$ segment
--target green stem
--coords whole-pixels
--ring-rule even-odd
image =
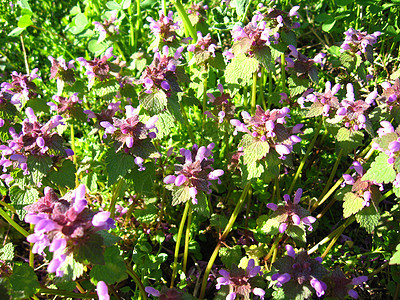
[[[207,66],[206,69],[206,74],[204,78],[203,79],[203,93],[202,110],[202,141],[205,134],[204,131],[205,127],[205,123],[206,115],[205,115],[207,100],[207,87],[208,77]]]
[[[286,82],[285,65],[285,54],[283,54],[285,53],[281,54],[281,81],[282,87],[281,85],[282,91],[283,92],[287,91],[286,90]]]
[[[120,47],[118,42],[116,42],[118,41],[114,42],[114,46],[121,56],[124,61],[127,62],[126,58]]]
[[[180,0],[174,0],[176,1],[171,1],[175,7],[177,11],[183,22],[185,30],[190,36],[193,40],[193,44],[197,42],[197,34],[195,29],[190,21],[185,9],[182,4]]]
[[[268,110],[267,109],[267,108],[264,95],[264,83],[265,71],[263,67],[261,67],[261,75],[259,83],[259,97],[263,106],[264,111]]]
[[[110,214],[110,218],[114,218],[115,214],[115,208],[116,202],[118,198],[124,183],[124,182],[123,178],[120,178],[116,184],[114,186],[112,197],[109,209]]]
[[[251,186],[251,182],[248,182],[245,187],[228,222],[223,233],[222,234],[220,239],[217,245],[212,254],[205,270],[204,276],[203,277],[201,290],[199,299],[203,299],[205,295],[206,286],[207,286],[208,277],[215,260],[218,255],[219,249],[229,233],[234,224],[237,217],[246,199],[246,197]]]
[[[39,291],[39,293],[49,295],[53,295],[62,296],[74,299],[91,299],[96,298],[96,293],[91,293],[83,294],[66,291],[62,290],[50,289],[45,287],[41,287]]]
[[[268,109],[270,109],[272,102],[272,98],[273,88],[272,83],[273,85],[272,80],[272,71],[269,72],[268,81]]]
[[[251,111],[252,115],[254,115],[256,110],[256,106],[257,92],[257,71],[253,73],[253,79],[251,95]]]
[[[243,88],[243,95],[242,93],[243,99],[243,106],[246,107],[247,107],[248,101],[248,87],[246,84]]]
[[[175,279],[177,274],[177,267],[178,263],[179,249],[182,236],[183,232],[184,225],[187,217],[190,205],[190,201],[187,201],[185,207],[180,224],[178,232],[177,240],[176,242],[174,256],[173,268],[172,272],[170,288],[173,288]]]
[[[269,260],[278,244],[279,244],[279,242],[282,238],[283,237],[283,233],[281,233],[275,238],[274,242],[271,247],[270,250],[267,255],[264,259],[264,262],[267,262]]]
[[[30,74],[29,66],[28,61],[28,60],[25,47],[22,33],[20,36],[20,37],[23,53],[24,57],[24,61],[26,69],[26,73],[29,74]]]
[[[189,122],[186,112],[182,103],[182,101],[179,102],[180,106],[180,107],[184,120],[189,136],[193,144],[195,144],[195,138],[191,128]]]
[[[307,149],[305,154],[301,161],[299,166],[293,179],[290,187],[287,193],[288,194],[290,195],[293,190],[297,180],[299,177],[305,164],[307,158],[314,146],[320,131],[323,122],[323,118],[322,117],[318,125],[317,129],[314,134],[313,138]]]
[[[147,294],[145,290],[145,288],[142,282],[139,277],[134,271],[131,266],[127,263],[126,262],[127,269],[126,267],[127,273],[131,278],[132,278],[136,285],[139,289],[141,295],[144,300],[146,300],[148,299]]]
[[[167,9],[166,0],[162,0],[162,9],[165,16],[167,16]]]
[[[134,52],[138,51],[137,50],[139,34],[141,28],[142,18],[140,2],[140,0],[136,0],[137,16],[135,32],[134,43]]]
[[[353,217],[348,218],[344,224],[340,227],[336,234],[333,238],[330,243],[321,256],[323,258],[325,258],[327,254],[328,254],[330,250],[342,234],[346,227],[348,226],[355,221],[355,216],[351,216]]]
[[[34,243],[30,243],[29,258],[29,266],[33,268],[34,270],[34,253],[32,251]],[[30,224],[30,233],[33,233],[34,229],[34,224]]]
[[[1,216],[15,229],[24,236],[26,237],[30,234],[29,233],[14,221],[4,210],[0,208],[0,216]]]
[[[129,44],[131,48],[131,52],[132,51],[134,47],[135,35],[135,30],[134,26],[133,17],[132,7],[131,4],[128,8],[129,20],[130,29],[129,36]]]
[[[183,255],[183,272],[186,273],[188,256],[189,250],[190,234],[190,230],[192,219],[192,210],[193,209],[189,208],[189,212],[188,214],[186,231],[185,236],[184,257]]]
[[[73,162],[76,168],[77,169],[78,169],[77,162],[76,149],[75,144],[74,127],[72,123],[70,125],[71,143],[71,148],[74,153],[72,159],[73,157]],[[78,176],[79,175],[75,174],[75,184],[77,188],[79,185]]]

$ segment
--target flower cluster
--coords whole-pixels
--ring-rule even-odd
[[[97,43],[101,43],[102,41],[106,39],[107,36],[111,36],[114,34],[119,34],[119,29],[118,25],[113,24],[117,19],[117,11],[113,11],[111,14],[110,18],[108,20],[106,19],[101,23],[96,21],[92,23],[94,25],[96,30],[100,33]]]
[[[89,110],[84,110],[84,113],[88,115],[88,119],[97,119],[99,124],[100,123],[103,121],[106,121],[110,123],[112,123],[112,119],[117,111],[121,110],[120,109],[119,107],[121,103],[119,100],[118,102],[114,103],[110,103],[107,108],[107,109],[102,110],[100,113],[94,113],[93,111]]]
[[[356,53],[360,55],[367,52],[367,47],[372,46],[377,42],[377,38],[381,35],[381,32],[377,31],[372,34],[368,34],[367,32],[353,29],[351,28],[344,32],[345,36],[345,40],[340,47],[342,52],[348,50],[353,53]]]
[[[340,299],[344,299],[347,295],[354,299],[358,299],[358,294],[353,288],[354,285],[359,285],[368,280],[368,276],[361,276],[350,279],[348,279],[342,271],[337,269],[330,273],[327,281],[328,285],[328,289],[326,292],[327,296],[331,296],[336,297]]]
[[[48,56],[48,59],[51,61],[52,65],[50,70],[51,74],[50,79],[56,78],[56,79],[67,83],[71,85],[75,82],[75,76],[74,71],[75,67],[74,64],[75,60],[71,60],[67,63],[64,58],[59,58],[58,60],[51,56]]]
[[[292,246],[286,245],[287,255],[277,261],[272,265],[279,271],[270,277],[273,281],[277,281],[276,286],[281,287],[285,290],[285,295],[291,298],[296,298],[292,295],[301,294],[305,287],[309,291],[309,286],[315,289],[317,296],[320,297],[324,295],[327,289],[327,285],[322,281],[323,277],[327,274],[327,270],[321,265],[322,258],[312,259],[304,250],[296,254]],[[289,283],[291,282],[290,288],[286,288],[285,284]]]
[[[218,120],[219,123],[223,123],[224,120],[230,121],[234,116],[235,111],[235,107],[233,103],[229,100],[233,98],[228,93],[224,93],[223,85],[219,84],[217,85],[219,91],[220,91],[221,95],[217,97],[210,93],[207,93],[207,97],[208,96],[210,100],[209,100],[213,105],[213,110],[209,111],[206,111],[205,114],[209,117],[213,119]]]
[[[335,96],[341,88],[341,84],[335,84],[332,88],[331,82],[327,81],[325,85],[325,89],[324,93],[317,93],[317,92],[309,94],[305,97],[303,96],[298,99],[298,102],[301,108],[305,108],[304,103],[306,102],[310,102],[314,103],[310,107],[308,116],[315,116],[322,115],[328,117],[334,117],[337,111],[340,107],[339,99]]]
[[[82,100],[79,99],[77,95],[79,93],[76,93],[67,98],[55,95],[51,98],[57,103],[52,102],[48,102],[47,104],[50,108],[51,111],[56,111],[58,115],[66,114],[69,118],[77,108],[80,107],[79,104],[82,104]]]
[[[206,18],[206,10],[210,9],[209,8],[208,5],[204,5],[204,4],[202,1],[198,3],[192,2],[190,7],[187,11],[189,18],[193,25],[195,25],[200,22],[203,22]]]
[[[150,140],[156,138],[156,133],[149,131],[157,127],[155,125],[158,119],[157,115],[152,117],[144,124],[139,119],[139,109],[136,109],[129,105],[125,107],[126,113],[126,119],[119,119],[115,117],[112,118],[112,123],[108,121],[103,121],[99,123],[105,130],[105,135],[110,134],[117,143],[117,151],[123,148],[126,153],[130,152],[137,157],[135,157],[135,162],[139,167],[140,170],[144,170],[143,165],[144,158],[140,156],[147,155],[149,145],[152,146]]]
[[[252,117],[248,112],[244,111],[241,113],[244,123],[243,123],[236,119],[231,119],[230,122],[235,128],[234,136],[239,132],[244,132],[250,134],[253,138],[269,144],[269,147],[274,148],[276,152],[280,155],[280,159],[286,159],[286,155],[291,153],[295,144],[301,141],[301,138],[294,134],[299,133],[304,124],[298,124],[292,128],[288,128],[282,125],[286,123],[286,119],[289,115],[290,109],[286,107],[279,109],[269,110],[265,111],[257,104],[255,115]]]
[[[12,95],[11,100],[13,104],[26,103],[30,99],[37,95],[36,90],[36,85],[33,80],[40,77],[37,74],[39,68],[34,68],[30,74],[24,75],[15,71],[11,72],[12,83],[6,82],[1,83],[2,93],[7,93]]]
[[[214,170],[211,165],[214,161],[211,157],[213,154],[212,149],[216,146],[212,143],[206,147],[201,145],[200,149],[196,144],[193,146],[191,151],[183,148],[179,150],[182,157],[177,157],[176,160],[180,163],[175,165],[175,175],[169,175],[164,178],[164,183],[169,185],[172,184],[176,187],[187,189],[189,197],[191,198],[193,204],[197,204],[197,199],[196,197],[199,191],[211,193],[211,189],[210,188],[211,184],[210,180],[218,180],[219,185],[221,182],[219,177],[223,175],[224,171],[220,169]]]
[[[377,185],[379,186],[380,190],[383,190],[383,185],[369,180],[362,180],[362,177],[365,173],[362,166],[358,161],[354,161],[352,166],[349,168],[355,170],[357,174],[355,178],[349,174],[343,174],[342,176],[344,180],[342,186],[348,185],[352,185],[352,192],[358,196],[364,198],[363,207],[368,207],[370,204],[374,186]]]
[[[169,11],[167,16],[166,17],[161,9],[159,12],[159,19],[160,20],[156,21],[151,17],[147,17],[146,20],[151,23],[150,24],[150,29],[155,36],[160,38],[162,42],[172,42],[177,37],[176,32],[180,30],[180,27],[178,23],[173,21],[173,12]]]
[[[203,37],[201,32],[199,30],[197,33],[198,38],[196,44],[190,44],[187,48],[188,52],[193,52],[195,56],[198,56],[202,58],[200,59],[195,60],[198,61],[205,62],[211,57],[215,57],[215,51],[217,47],[218,49],[217,43],[213,38],[212,40],[210,33]]]
[[[393,85],[392,85],[388,82],[384,82],[380,85],[384,88],[382,95],[385,102],[388,105],[390,110],[394,107],[399,107],[400,105],[400,81],[398,77]]]
[[[318,53],[313,59],[309,58],[298,51],[295,46],[289,44],[290,53],[285,57],[286,65],[287,70],[291,68],[295,71],[298,77],[303,77],[308,74],[312,80],[317,81],[318,77],[318,71],[314,64],[323,64],[323,58],[327,55],[323,53]]]
[[[74,250],[85,244],[97,231],[115,228],[114,221],[110,217],[110,212],[104,211],[96,213],[92,212],[87,206],[87,201],[85,198],[85,185],[80,185],[77,189],[64,196],[64,198],[59,199],[55,192],[47,186],[44,191],[44,196],[34,203],[25,207],[25,209],[28,213],[25,217],[25,222],[35,225],[34,233],[27,237],[28,242],[34,243],[32,252],[44,255],[44,249],[49,246],[49,251],[53,253],[53,257],[46,270],[51,273],[56,273],[56,276],[63,276],[62,266],[68,256],[72,254]]]
[[[27,163],[28,155],[39,156],[47,155],[51,157],[63,157],[73,155],[72,149],[64,149],[62,145],[63,141],[62,137],[56,133],[53,129],[60,125],[63,118],[58,115],[53,117],[45,124],[41,124],[37,121],[37,117],[29,106],[26,110],[26,114],[28,118],[23,121],[22,128],[22,132],[18,134],[12,126],[9,131],[12,139],[8,141],[8,146],[4,145],[0,145],[0,150],[2,153],[0,164],[3,168],[3,172],[6,173],[9,166],[14,166],[16,162],[18,168],[24,170],[24,175],[28,174]],[[8,182],[14,179],[10,174],[2,174],[0,178]]]
[[[168,46],[163,46],[162,55],[159,51],[155,53],[153,62],[148,66],[147,66],[140,79],[136,83],[143,84],[146,93],[153,93],[161,89],[165,91],[170,92],[171,89],[177,92],[180,91],[179,87],[176,82],[176,76],[175,74],[176,68],[179,62],[178,60],[181,56],[182,50],[183,52],[183,47],[179,47],[176,51],[173,57],[168,56],[169,49]]]
[[[267,15],[265,15],[266,18],[271,19],[272,22],[270,26],[273,27],[287,31],[300,27],[300,23],[296,22],[293,21],[294,17],[299,17],[298,11],[300,7],[301,6],[293,6],[288,13],[277,9],[270,9],[270,10]]]
[[[262,288],[254,287],[250,279],[258,275],[262,275],[260,266],[255,266],[255,262],[254,259],[250,259],[247,266],[246,270],[239,268],[235,267],[229,272],[223,269],[222,268],[219,272],[222,277],[217,278],[217,283],[216,288],[219,289],[225,285],[229,286],[229,293],[226,297],[227,300],[231,300],[236,299],[236,296],[239,295],[244,297],[244,299],[254,299],[249,297],[252,292],[255,295],[260,297],[260,299],[264,299],[265,292]]]
[[[90,61],[87,60],[82,57],[77,58],[77,61],[81,62],[86,69],[86,74],[89,79],[89,89],[93,86],[96,77],[99,81],[103,81],[109,78],[111,74],[110,72],[114,71],[112,63],[107,60],[113,57],[112,51],[113,53],[113,47],[111,47],[106,50],[104,55],[101,59],[97,58],[97,57]]]
[[[309,211],[303,208],[299,205],[301,198],[302,194],[302,190],[300,187],[296,192],[293,201],[290,200],[290,197],[287,193],[283,196],[285,204],[279,206],[273,203],[268,203],[267,207],[275,212],[270,216],[270,220],[276,220],[280,223],[279,228],[279,232],[283,233],[289,228],[293,226],[297,226],[303,228],[307,225],[309,232],[313,230],[312,224],[317,220],[310,215]]]

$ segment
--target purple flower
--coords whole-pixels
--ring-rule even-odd
[[[180,153],[182,156],[175,159],[180,163],[175,165],[175,175],[169,175],[164,178],[164,183],[170,185],[174,185],[173,189],[178,187],[188,189],[188,192],[193,204],[197,204],[197,200],[196,196],[199,191],[211,193],[211,189],[209,188],[211,184],[210,180],[218,180],[219,185],[221,182],[219,177],[223,175],[224,171],[220,169],[214,170],[211,165],[215,161],[211,158],[214,145],[213,142],[206,147],[202,145],[199,149],[197,145],[192,146],[192,150],[180,149]]]
[[[341,47],[341,51],[343,52],[347,50],[352,51],[350,52],[361,54],[362,51],[362,53],[366,53],[367,51],[367,46],[372,46],[377,42],[377,38],[381,35],[381,32],[377,31],[372,34],[370,34],[351,28],[344,32],[345,36],[345,40],[342,44]]]
[[[235,111],[235,105],[229,100],[233,98],[228,93],[224,93],[223,85],[218,84],[218,89],[221,95],[217,97],[210,93],[207,93],[208,98],[210,99],[209,102],[212,103],[212,110],[206,112],[206,115],[211,118],[218,121],[218,123],[223,123],[225,119],[230,122],[231,119],[233,119]]]
[[[352,279],[348,279],[344,273],[340,269],[336,269],[331,272],[328,278],[327,282],[329,287],[327,296],[337,297],[341,299],[345,298],[347,295],[354,299],[358,299],[358,293],[352,288],[356,285],[360,285],[368,280],[368,276],[362,276],[356,277]]]
[[[75,82],[75,75],[74,71],[75,67],[74,65],[75,61],[71,60],[67,63],[62,57],[58,59],[58,60],[51,56],[48,56],[48,59],[51,61],[52,65],[50,70],[51,74],[50,79],[56,78],[56,79],[71,85]]]
[[[99,300],[109,300],[110,298],[109,294],[108,293],[108,288],[105,282],[101,281],[100,280],[97,284],[97,289],[96,287],[97,293]]]
[[[250,294],[252,293],[255,295],[260,297],[260,299],[264,299],[265,291],[260,288],[252,286],[250,279],[258,275],[262,275],[260,266],[255,266],[255,262],[254,259],[250,259],[247,266],[246,271],[233,265],[233,269],[229,272],[223,269],[219,270],[219,274],[223,276],[217,278],[217,283],[216,288],[219,289],[224,285],[229,286],[229,292],[226,299],[236,299],[236,295],[240,295],[244,297],[244,299],[250,299]]]
[[[94,25],[96,30],[100,33],[97,43],[101,43],[103,41],[108,37],[110,37],[116,34],[119,34],[119,26],[114,24],[117,19],[117,11],[112,11],[111,14],[110,19],[104,19],[102,23],[96,21],[92,23]]]
[[[290,286],[290,294],[301,293],[303,289],[302,285],[307,285],[315,289],[318,298],[324,295],[327,289],[327,284],[321,280],[327,274],[327,270],[322,266],[320,260],[310,258],[306,251],[302,251],[296,254],[292,246],[286,244],[286,249],[288,253],[288,256],[281,258],[272,265],[279,271],[270,277],[272,281],[277,281],[276,286],[278,287],[282,287],[284,291]],[[292,283],[291,285],[287,285],[288,281]]]
[[[173,12],[169,11],[167,16],[166,17],[161,9],[159,12],[159,19],[160,20],[156,21],[151,17],[147,17],[146,20],[151,23],[150,24],[150,29],[152,32],[156,37],[160,37],[161,41],[166,42],[171,42],[175,39],[177,38],[176,31],[180,31],[180,27],[178,23],[173,21]]]

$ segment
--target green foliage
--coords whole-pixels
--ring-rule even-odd
[[[105,265],[94,265],[90,273],[91,280],[95,285],[99,281],[103,281],[109,284],[113,284],[121,281],[127,278],[126,267],[125,263],[123,259],[120,254],[118,247],[114,246],[106,248],[104,253],[104,257]]]
[[[242,251],[240,246],[236,245],[235,247],[229,248],[223,247],[219,249],[219,256],[222,262],[225,266],[226,268],[231,269],[233,264],[234,265],[239,265],[240,260],[242,257]]]
[[[40,286],[36,275],[34,271],[28,264],[22,263],[15,263],[13,270],[13,274],[9,278],[10,287],[10,291],[12,299],[25,299],[32,296],[38,292]]]
[[[105,263],[104,256],[104,245],[103,247],[104,242],[103,238],[99,234],[95,233],[85,239],[81,244],[77,245],[74,249],[74,257],[78,262],[88,264],[88,263],[95,264],[99,264],[103,265]]]
[[[1,248],[0,249],[0,260],[7,261],[13,261],[14,257],[14,246],[11,242],[6,244]]]
[[[116,182],[119,177],[124,177],[127,173],[127,172],[135,167],[134,161],[134,157],[128,154],[121,152],[114,152],[116,151],[112,148],[107,151],[105,162],[106,162],[106,168],[108,175],[108,185],[110,186]]]
[[[344,195],[343,212],[343,217],[346,218],[358,212],[364,207],[363,202],[364,204],[364,199],[357,195],[357,194],[350,192],[349,192]]]
[[[244,54],[239,55],[234,57],[231,62],[227,66],[225,72],[225,79],[227,83],[235,84],[239,84],[243,86],[248,85],[252,78],[253,73],[257,71],[259,64],[258,60],[254,58],[248,57]]]
[[[392,165],[387,162],[389,156],[382,152],[375,159],[370,168],[365,174],[362,178],[362,180],[368,180],[375,181],[379,183],[389,183],[395,180],[396,174],[395,170],[394,170]]]
[[[17,186],[13,185],[10,189],[10,198],[13,205],[20,220],[23,220],[27,212],[24,209],[25,206],[31,204],[37,200],[38,200],[39,196],[39,192],[35,189],[26,188],[25,190],[21,189]]]
[[[338,148],[343,151],[343,155],[346,155],[350,153],[363,143],[362,142],[364,137],[364,136],[361,132],[357,131],[352,131],[346,128],[343,127],[338,130],[336,137],[336,139],[338,143]]]

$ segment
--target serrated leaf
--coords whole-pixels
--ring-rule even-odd
[[[39,156],[29,155],[27,161],[27,166],[33,181],[36,185],[38,185],[46,175],[50,169],[52,165],[52,159],[48,156]]]
[[[246,165],[242,163],[240,166],[242,173],[242,181],[246,182],[253,179],[257,179],[260,178],[264,171],[264,162],[253,162],[251,163]]]
[[[117,246],[107,247],[104,253],[104,257],[105,263],[104,265],[95,265],[90,272],[91,282],[96,285],[98,281],[103,281],[109,284],[113,284],[121,281],[127,278],[126,267],[125,263]]]
[[[399,243],[396,247],[396,250],[390,260],[389,264],[392,265],[397,265],[395,264],[399,265],[400,263],[400,245]]]
[[[71,160],[65,159],[62,164],[61,167],[59,167],[50,171],[47,176],[47,179],[56,184],[62,187],[67,187],[74,188],[75,186],[75,177],[76,169],[74,164]]]
[[[96,264],[104,264],[104,241],[102,237],[98,234],[94,233],[87,238],[74,248],[73,254],[75,259],[79,262],[87,264],[87,263]]]
[[[224,229],[228,223],[228,220],[224,215],[216,214],[215,213],[211,216],[210,221],[210,226],[214,227],[220,230]]]
[[[159,113],[166,107],[168,103],[168,99],[164,91],[160,90],[150,94],[144,93],[142,93],[139,97],[139,102],[143,107],[145,109],[151,113],[151,114],[155,114]]]
[[[262,179],[263,177],[264,182],[268,182],[275,179],[275,178],[279,176],[280,166],[282,164],[282,160],[278,158],[278,154],[275,152],[270,152],[265,158],[265,164],[264,171]],[[288,158],[287,157],[286,161],[290,159]]]
[[[98,231],[97,234],[98,234],[102,237],[104,241],[104,245],[107,247],[113,246],[113,245],[121,240],[121,238],[117,236],[116,236],[109,232],[104,230],[100,230],[102,231]]]
[[[293,75],[288,78],[289,87],[290,91],[290,96],[293,97],[302,93],[307,90],[309,86],[309,82],[308,79],[300,78],[294,75]]]
[[[265,224],[261,227],[261,229],[265,234],[270,235],[275,235],[279,233],[279,227],[281,223],[275,218],[269,218]]]
[[[167,111],[158,114],[157,129],[158,129],[157,136],[158,139],[161,139],[166,136],[170,134],[172,128],[176,125],[176,121],[172,114]]]
[[[135,167],[134,160],[133,156],[122,152],[115,153],[114,149],[111,149],[107,152],[105,161],[106,163],[106,168],[108,175],[108,182],[109,186],[115,183],[120,176],[125,176],[127,172]]]
[[[225,267],[229,269],[234,265],[238,266],[243,255],[242,254],[241,248],[238,244],[235,247],[229,248],[224,247],[219,249],[219,256]]]
[[[222,53],[218,52],[216,52],[215,55],[215,57],[210,57],[210,59],[208,61],[209,65],[216,69],[220,70],[224,70],[226,66],[225,63]]]
[[[272,58],[272,56],[271,51],[269,47],[261,47],[263,48],[258,48],[258,49],[254,51],[254,56],[258,61],[261,65],[262,64],[267,71],[274,71],[275,69],[275,62]]]
[[[6,244],[1,248],[0,249],[0,260],[7,261],[12,261],[14,258],[14,246],[11,242]]]
[[[375,161],[371,164],[370,169],[366,172],[362,178],[363,181],[368,180],[375,181],[378,183],[389,183],[395,180],[396,176],[396,173],[394,169],[393,170],[393,165],[390,165],[387,161],[389,157],[385,153],[381,152],[375,159]]]
[[[116,96],[118,89],[119,91],[120,86],[116,80],[110,80],[106,81],[103,81],[98,83],[92,87],[92,89],[96,96],[102,97],[105,100],[111,100]]]
[[[136,168],[132,170],[129,174],[125,176],[126,179],[133,183],[135,192],[138,193],[143,194],[151,194],[154,192],[153,188],[155,177],[155,165],[153,162],[149,162],[142,165],[146,168],[144,169],[146,170],[140,171]]]
[[[359,146],[361,145],[364,137],[363,133],[358,131],[351,131],[348,129],[343,127],[338,130],[336,137],[336,141],[337,139],[339,149],[343,149],[343,155],[346,155],[350,153],[354,150]]]
[[[142,222],[148,224],[149,224],[157,218],[159,209],[153,204],[149,204],[143,209],[139,209],[135,210],[133,214],[136,219],[140,222]]]
[[[308,110],[306,116],[307,118],[319,116],[323,114],[323,107],[324,107],[320,102],[316,102],[312,104]]]
[[[65,282],[66,281],[73,281],[82,276],[82,275],[86,268],[84,265],[74,259],[73,255],[67,255],[66,259],[60,268],[60,270],[64,272],[64,274],[61,281]]]
[[[40,286],[36,275],[34,271],[28,264],[24,263],[19,263],[14,265],[13,272],[9,279],[12,299],[25,299],[33,296],[39,290]]]
[[[23,208],[28,205],[33,203],[39,198],[39,194],[37,190],[33,189],[29,189],[29,188],[25,190],[20,189],[18,186],[12,186],[10,189],[10,198],[13,205],[20,220],[24,220],[24,216],[28,213]]]
[[[345,68],[350,72],[354,70],[356,66],[356,57],[351,54],[351,53],[347,51],[343,51],[345,52],[341,53],[340,58],[339,56],[340,61]]]
[[[94,172],[90,172],[90,173],[84,176],[81,181],[86,187],[89,191],[90,193],[94,193],[97,192],[97,182],[98,178],[96,173]]]
[[[210,217],[210,211],[208,205],[207,199],[204,193],[200,191],[199,191],[196,197],[197,203],[198,204],[193,204],[191,201],[192,208],[195,213],[196,211],[196,214],[201,215],[207,218]]]
[[[189,194],[189,187],[187,186],[181,186],[179,187],[173,186],[172,193],[172,206],[179,205],[177,204],[185,203],[191,198]]]
[[[245,12],[248,5],[250,5],[250,0],[234,0],[230,2],[231,7],[232,7],[236,8],[236,12],[238,16],[242,16]]]
[[[355,215],[356,220],[360,225],[361,227],[365,228],[368,233],[372,233],[377,225],[379,224],[380,218],[380,213],[376,210],[375,206],[371,203],[370,206],[365,208],[359,212]]]
[[[286,234],[292,238],[298,243],[306,243],[306,233],[304,228],[302,227],[304,226],[296,226],[292,225],[294,226],[288,226],[285,232]]]
[[[227,83],[238,84],[243,86],[247,85],[252,78],[253,73],[257,71],[259,64],[257,60],[258,59],[246,57],[243,53],[233,58],[231,62],[227,66],[225,72],[225,79]]]
[[[351,215],[355,214],[360,211],[365,206],[363,205],[364,201],[365,200],[354,193],[350,192],[349,192],[344,195],[343,212],[343,217],[346,218],[350,217]]]
[[[245,135],[244,135],[240,143],[239,147],[243,147],[243,153],[244,161],[243,159],[244,164],[250,164],[260,160],[267,155],[270,149],[269,143],[268,142],[264,142],[258,139],[253,138],[251,135],[247,134]]]

